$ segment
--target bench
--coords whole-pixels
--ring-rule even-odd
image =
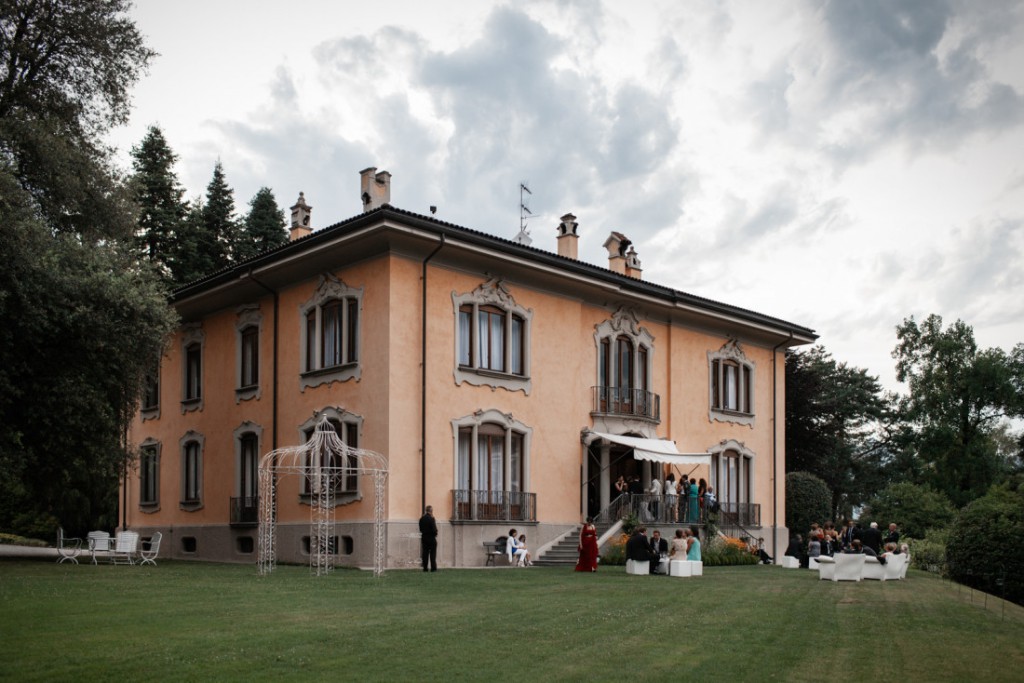
[[[506,543],[494,541],[484,541],[483,544],[485,550],[486,558],[485,566],[495,566],[495,559],[499,557],[508,561],[508,555],[506,551]]]

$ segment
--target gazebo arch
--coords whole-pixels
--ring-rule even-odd
[[[374,483],[374,576],[381,576],[385,567],[385,527],[383,521],[386,478],[388,474],[388,463],[385,455],[365,449],[351,448],[341,441],[325,414],[319,421],[309,440],[303,445],[278,449],[265,454],[261,459],[258,472],[259,486],[258,570],[261,575],[271,574],[276,564],[276,500],[278,476],[283,475],[297,475],[309,481],[310,501],[310,571],[319,577],[333,571],[336,548],[331,547],[335,525],[335,497],[337,484],[353,473],[372,474]]]

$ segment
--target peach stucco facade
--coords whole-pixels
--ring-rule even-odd
[[[123,521],[144,534],[162,530],[170,557],[256,562],[256,528],[251,514],[253,482],[244,450],[254,443],[259,457],[275,448],[302,444],[308,428],[324,413],[345,423],[357,446],[386,455],[389,465],[385,502],[386,564],[390,568],[418,565],[417,521],[427,503],[433,506],[440,526],[438,561],[443,566],[476,566],[485,562],[481,544],[512,527],[529,532],[532,546],[541,551],[608,502],[613,475],[627,471],[662,480],[672,467],[634,461],[621,448],[592,437],[597,432],[673,440],[680,452],[716,454],[716,471],[702,465],[687,474],[724,483],[723,497],[758,512],[754,533],[784,542],[784,352],[789,347],[814,341],[814,331],[763,315],[693,297],[600,267],[396,209],[385,204],[177,291],[172,299],[183,320],[160,363],[158,392],[133,420],[128,438],[145,455],[123,483]],[[366,477],[340,498],[336,513],[339,565],[372,565],[373,487]],[[277,492],[278,554],[280,561],[308,561],[309,509],[298,477],[282,478]],[[322,354],[322,320],[309,312],[328,306],[338,292],[346,303],[345,356],[336,367],[311,367],[309,354]],[[619,381],[638,398],[613,406],[597,387],[616,384],[602,368],[603,338],[635,354],[608,361],[618,371],[636,361]],[[513,514],[475,516],[483,507],[455,502],[463,489],[511,494]],[[257,338],[258,381],[243,386],[243,331]],[[711,374],[739,369],[741,397],[719,395]],[[479,359],[478,334],[502,341],[507,365]],[[725,463],[741,463],[735,473],[725,473]],[[492,327],[477,325],[488,311]]]

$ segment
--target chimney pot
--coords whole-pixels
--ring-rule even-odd
[[[574,259],[578,259],[578,238],[576,217],[571,213],[567,213],[561,217],[561,222],[557,228],[558,254],[563,257]]]
[[[364,212],[368,212],[386,204],[390,204],[390,190],[391,174],[386,171],[377,172],[376,167],[369,167],[360,172],[361,180],[361,198]]]

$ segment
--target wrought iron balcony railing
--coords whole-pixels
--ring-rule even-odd
[[[660,422],[660,395],[644,390],[602,386],[592,386],[593,403],[592,414],[623,416],[645,419],[655,422]]]
[[[231,507],[230,512],[230,524],[236,526],[254,526],[258,524],[258,497],[253,496],[249,497],[232,497],[230,500]]]
[[[509,491],[453,490],[453,521],[507,521],[536,522],[536,493]]]

